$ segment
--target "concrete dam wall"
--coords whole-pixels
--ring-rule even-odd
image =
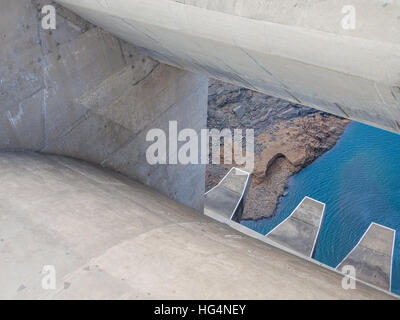
[[[146,160],[146,135],[149,129],[158,128],[168,131],[168,120],[178,121],[178,125],[198,130],[206,127],[208,81],[206,77],[165,65],[142,54],[134,47],[85,21],[62,7],[57,7],[57,29],[48,31],[41,28],[41,7],[50,1],[12,0],[2,0],[0,18],[0,150],[27,150],[69,156],[113,169],[148,185],[170,197],[198,210],[202,210],[205,179],[205,165],[189,166],[178,165],[162,166],[150,166]]]
[[[121,38],[147,49],[149,54],[159,60],[179,68],[197,72],[274,96],[395,132],[400,134],[400,1],[366,0],[353,0],[350,6],[347,0],[324,1],[270,0],[192,0],[188,1],[168,0],[115,0],[111,1],[89,0],[56,0],[60,3]]]
[[[0,299],[244,299],[391,299],[391,296],[360,283],[355,290],[342,290],[342,275],[332,270],[323,269],[316,264],[251,238],[172,200],[141,184],[109,171],[84,162],[62,157],[27,153],[10,153],[0,152],[0,159],[0,283]],[[57,271],[56,290],[44,290],[41,285],[43,275],[41,271],[44,265],[53,265]]]
[[[189,298],[286,298],[389,299],[391,295],[360,283],[355,291],[342,291],[342,275],[335,270],[323,269],[314,262],[265,243],[257,233],[246,232],[250,237],[199,214],[204,205],[205,165],[149,165],[146,156],[146,132],[154,127],[168,131],[169,120],[178,121],[179,129],[192,128],[197,132],[206,127],[207,107],[207,75],[213,77],[400,133],[399,64],[400,59],[398,25],[399,1],[390,2],[390,13],[377,1],[366,4],[360,0],[354,0],[355,5],[364,7],[362,18],[383,25],[384,32],[370,28],[357,30],[350,36],[336,27],[336,5],[311,1],[309,7],[281,1],[217,1],[129,0],[97,1],[59,0],[57,7],[57,30],[47,31],[41,28],[41,8],[49,1],[35,0],[2,0],[0,14],[0,166],[1,175],[0,256],[1,281],[0,298]],[[46,264],[57,265],[60,283],[56,291],[44,292],[40,287],[39,269]],[[292,19],[300,13],[316,17],[322,12],[328,12],[326,25],[319,19]],[[244,194],[236,191],[232,196],[240,206]],[[122,173],[125,177],[107,171],[103,167]],[[241,225],[229,225],[240,231]]]
[[[145,135],[150,128],[166,129],[169,120],[178,120],[180,126],[199,130],[206,127],[207,89],[207,76],[211,76],[262,92],[400,133],[400,91],[399,0],[384,6],[378,0],[367,3],[358,0],[354,2],[355,8],[362,8],[357,16],[361,26],[350,32],[342,29],[340,22],[342,0],[333,4],[312,2],[298,6],[290,1],[189,1],[116,0],[111,2],[91,0],[84,1],[62,0],[56,1],[97,25],[113,33],[117,38],[57,5],[57,30],[47,31],[40,28],[40,9],[50,1],[36,0],[4,0],[2,4],[0,48],[0,88],[1,104],[0,150],[31,150],[74,157],[114,169],[157,189],[170,197],[199,210],[203,208],[204,166],[149,166],[145,158]],[[141,48],[141,51],[120,39],[126,40]],[[301,14],[313,19],[294,19]],[[319,18],[323,12],[324,22]]]

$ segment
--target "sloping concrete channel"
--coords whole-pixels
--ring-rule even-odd
[[[280,249],[265,240],[261,241],[231,228],[174,201],[146,186],[109,170],[70,158],[22,152],[0,152],[0,271],[0,299],[389,299],[394,297],[387,293],[370,287],[360,282],[355,290],[343,290],[341,286],[343,276],[335,270],[324,268],[312,261]],[[56,271],[56,285],[55,289],[43,287],[43,280],[48,275],[42,271],[45,266],[53,266]]]
[[[373,284],[385,290],[391,290],[392,277],[393,259],[394,244],[396,236],[396,231],[390,228],[380,225],[376,223],[372,223],[367,230],[358,243],[336,268],[341,269],[345,266],[350,265],[355,267],[357,277],[363,280]]]
[[[340,272],[346,266],[354,267],[356,274],[355,280],[360,280],[373,286],[387,291],[391,290],[394,243],[396,236],[396,231],[378,224],[372,223],[359,242],[336,268]],[[306,196],[288,217],[265,236],[265,242],[270,243],[288,252],[294,252],[303,258],[313,258],[317,247],[326,208],[325,204]],[[205,214],[214,219],[234,227],[248,235],[254,236],[254,232],[240,225],[239,221],[251,180],[250,175],[237,168],[232,168],[217,186],[206,192],[205,209]]]
[[[235,176],[241,169],[233,169],[230,176],[205,197],[206,215],[200,214],[204,207],[205,165],[150,165],[146,157],[148,131],[155,128],[168,132],[172,121],[179,122],[179,128],[191,128],[198,133],[206,127],[208,75],[291,100],[303,102],[343,116],[337,105],[345,107],[347,116],[400,133],[394,119],[400,119],[397,106],[398,42],[392,44],[391,33],[360,33],[354,38],[329,36],[322,38],[318,29],[302,34],[299,26],[285,26],[280,22],[269,22],[202,7],[200,2],[192,1],[188,4],[170,0],[58,1],[96,24],[89,23],[65,8],[57,6],[57,29],[50,31],[42,28],[40,11],[46,0],[2,0],[0,18],[0,224],[0,298],[7,299],[368,299],[391,299],[394,295],[359,280],[356,290],[343,290],[342,283],[343,275],[298,252],[244,227],[234,221],[243,207],[246,189],[251,178],[248,174]],[[253,37],[259,29],[271,34],[301,36],[305,43],[300,48],[292,43],[285,49],[279,41],[265,42]],[[307,52],[320,59],[313,48],[323,46],[322,42],[334,47],[339,44],[349,50],[328,52],[323,61],[308,61]],[[229,27],[228,37],[205,30],[203,21],[208,21],[216,31],[223,25],[232,26],[248,43],[236,42]],[[50,289],[43,285],[45,266],[53,267],[56,272],[56,286]],[[377,18],[386,26],[387,15],[381,12]],[[342,64],[358,57],[361,64]],[[376,45],[381,36],[390,44]],[[280,57],[272,55],[268,48],[275,48]],[[310,73],[309,82],[304,82],[304,72]],[[363,68],[366,63],[380,68]],[[387,59],[388,52],[395,52],[391,59]],[[103,26],[119,38],[98,27]],[[241,66],[242,70],[233,70],[231,66]],[[281,80],[267,70],[274,70]],[[233,56],[224,56],[226,52],[234,52]],[[272,39],[262,32],[263,39]],[[272,1],[279,7],[282,1]]]
[[[214,213],[221,216],[223,219],[236,220],[237,216],[240,216],[243,209],[245,199],[245,195],[250,185],[250,181],[251,175],[243,170],[233,167],[215,187],[208,191],[205,195],[205,215],[211,215]]]
[[[303,200],[287,219],[280,224],[266,235],[270,239],[275,242],[279,243],[286,247],[290,248],[306,256],[313,258],[314,256],[320,233],[325,211],[325,204],[305,196]]]

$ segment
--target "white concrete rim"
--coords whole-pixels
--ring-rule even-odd
[[[221,180],[218,184],[205,193],[205,195],[206,195],[221,185],[224,180],[228,177],[230,173],[234,170],[242,172],[245,175],[247,175],[246,182],[245,180],[245,185],[243,189],[240,197],[231,215],[230,219],[231,221],[238,207],[243,199],[243,198],[248,186],[248,182],[250,177],[250,173],[236,167],[232,167],[228,172]]]
[[[209,191],[205,192],[205,196],[206,195],[221,185],[222,183],[227,177],[234,169],[238,171],[242,172],[249,177],[250,173],[241,169],[240,169],[236,167],[232,167],[220,181],[217,185],[210,189]],[[247,185],[247,180],[246,183]]]
[[[242,201],[245,193],[247,189],[248,185],[249,177],[250,179],[250,174],[247,172],[243,170],[236,168],[235,169],[237,170],[246,173],[247,175],[246,181],[240,197],[239,200],[236,205],[234,209],[230,218],[230,220],[232,220],[235,213],[238,207]]]
[[[249,173],[248,172],[238,168],[234,167],[233,166],[221,180],[217,185],[213,187],[204,194],[205,195],[206,195],[221,185],[221,184],[225,179],[231,172],[234,169],[238,170],[236,171],[240,171],[242,172],[246,175],[248,176],[251,174]],[[246,182],[247,184],[247,181]]]
[[[326,205],[325,203],[319,201],[307,196],[305,196],[302,201],[301,201],[287,218],[286,218],[269,232],[264,236],[267,237],[276,229],[282,224],[288,220],[296,211],[302,204],[306,199],[310,199],[310,200],[314,201],[323,205],[323,213],[322,213],[319,225],[317,232],[316,239],[315,237],[314,242],[312,250],[310,255],[309,258],[313,259],[312,256],[316,245],[316,241],[320,233],[320,231],[325,213]]]
[[[207,214],[205,211],[205,215],[212,219],[224,224],[244,235],[254,239],[258,240],[263,243],[271,246],[277,249],[298,257],[303,259],[313,264],[335,273],[342,276],[345,275],[337,269],[328,265],[317,260],[301,254],[289,248],[285,247],[261,234],[235,221],[230,220],[221,216],[217,215]],[[362,284],[389,295],[394,298],[399,299],[400,297],[398,294],[392,292],[376,286],[363,280],[351,277],[350,277],[358,283]]]
[[[232,167],[224,177],[222,178],[218,184],[205,193],[205,195],[206,195],[221,185],[222,183],[231,172],[234,168],[235,170],[235,167]]]
[[[226,218],[219,220],[212,216],[205,214],[208,216],[218,221],[227,225],[233,229],[245,235],[258,240],[264,243],[290,254],[294,255],[312,263],[333,272],[342,275],[344,274],[336,268],[330,266],[317,260],[301,254],[291,249],[277,243],[263,235],[241,224],[234,221],[230,221]],[[400,296],[399,295],[376,286],[363,280],[351,277],[357,282],[385,293],[399,300]]]
[[[377,225],[378,226],[394,232],[393,242],[392,247],[391,264],[390,271],[390,293],[392,289],[392,279],[393,259],[394,249],[396,237],[396,230],[393,229],[375,222],[372,222],[364,233],[363,235],[358,242],[353,248],[345,257],[336,267],[335,269],[341,272],[338,268],[353,252],[359,245],[365,237],[366,235],[373,225]]]
[[[341,264],[350,256],[353,251],[357,248],[364,238],[374,223],[371,223],[367,229],[363,234],[362,236],[357,243],[350,251],[339,263],[336,267],[335,269],[338,269]]]
[[[282,224],[288,220],[301,205],[305,200],[308,197],[304,197],[303,199],[290,214],[287,218],[286,218],[280,223],[269,232],[264,236],[266,237],[270,234]]]
[[[392,248],[391,262],[390,275],[390,291],[392,291],[392,287],[393,267],[394,251],[395,247],[396,235],[396,230],[394,230],[394,234]]]
[[[323,221],[325,216],[326,208],[326,204],[313,199],[311,200],[313,200],[323,205],[323,209],[322,214],[321,216],[319,225],[316,236],[314,240],[314,242],[310,256],[310,258],[313,258],[314,253],[317,243],[317,241],[319,238],[322,226]],[[310,199],[312,198],[308,198]]]

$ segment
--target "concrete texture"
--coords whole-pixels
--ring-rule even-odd
[[[251,238],[173,201],[145,186],[99,167],[64,157],[24,153],[0,153],[0,271],[0,299],[210,299],[391,299],[389,295],[359,283],[356,290],[343,290],[341,286],[342,278],[340,274]],[[43,290],[41,269],[46,265],[55,266],[57,283],[55,290]]]
[[[325,211],[325,204],[310,198],[305,197],[302,201],[289,217],[266,235],[266,237],[273,241],[298,252],[308,257],[313,257],[315,252]]]
[[[83,20],[71,12],[57,5],[57,30],[47,31],[41,28],[41,7],[50,1],[28,0],[2,0],[0,16],[0,150],[28,150],[74,157],[113,169],[148,185],[170,197],[198,210],[203,209],[205,166],[160,165],[150,166],[146,159],[146,151],[151,143],[145,140],[147,132],[153,128],[168,129],[169,120],[178,121],[178,129],[191,128],[197,131],[206,127],[208,82],[206,77],[162,64],[146,56],[136,48]]]
[[[221,218],[231,220],[238,214],[237,210],[243,210],[243,206],[245,199],[245,195],[247,190],[250,185],[250,174],[237,168],[232,168],[224,177],[217,186],[208,191],[205,195],[204,211],[207,216],[212,216],[211,212],[214,214],[221,216]]]
[[[360,283],[355,291],[341,290],[341,274],[288,253],[243,234],[259,237],[248,230],[239,233],[167,198],[175,199],[195,209],[201,209],[203,205],[205,167],[200,165],[149,166],[145,158],[145,134],[151,128],[167,129],[169,120],[178,120],[179,130],[188,127],[198,130],[206,126],[207,79],[195,71],[292,100],[358,119],[395,131],[398,112],[398,45],[391,42],[397,29],[358,34],[351,38],[304,28],[304,21],[291,27],[267,17],[254,17],[253,2],[238,1],[234,7],[225,2],[206,1],[181,3],[163,0],[59,1],[117,35],[142,47],[166,65],[150,58],[141,51],[57,5],[57,31],[44,31],[40,25],[40,8],[49,1],[33,0],[2,0],[0,18],[0,151],[28,150],[57,155],[48,156],[31,153],[0,153],[0,298],[75,298],[80,299],[101,298],[194,298],[245,299],[289,298],[385,299],[391,296]],[[44,290],[41,285],[44,276],[41,272],[44,265],[54,265],[57,273],[57,290]],[[102,169],[60,155],[75,157],[121,172],[163,193],[166,197],[139,183]],[[387,30],[388,13],[384,13],[379,20]],[[326,55],[320,53],[321,47],[328,51]],[[392,8],[395,13],[398,7],[396,2]]]
[[[359,279],[372,284],[385,290],[391,290],[391,285],[393,258],[394,242],[396,234],[395,230],[373,223],[372,223],[359,242],[337,267],[340,271],[345,266],[349,265],[355,267],[357,280]]]
[[[306,105],[344,117],[370,124],[400,134],[400,1],[365,0],[353,0],[351,4],[355,10],[356,25],[354,30],[347,30],[341,26],[346,16],[342,9],[350,4],[345,0],[330,1],[264,0],[192,0],[188,1],[168,0],[115,0],[111,1],[91,0],[56,0],[61,4],[123,39],[147,49],[150,55],[163,62],[188,70],[197,72],[274,96]]]

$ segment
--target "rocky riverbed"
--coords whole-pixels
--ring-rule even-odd
[[[256,220],[269,217],[273,215],[280,198],[285,195],[288,178],[310,164],[317,158],[334,146],[344,131],[349,121],[314,109],[238,87],[215,80],[210,80],[209,91],[208,129],[216,128],[220,130],[226,128],[255,129],[255,166],[251,186],[247,197],[242,220]],[[207,190],[217,184],[233,165],[207,165],[206,186]]]

